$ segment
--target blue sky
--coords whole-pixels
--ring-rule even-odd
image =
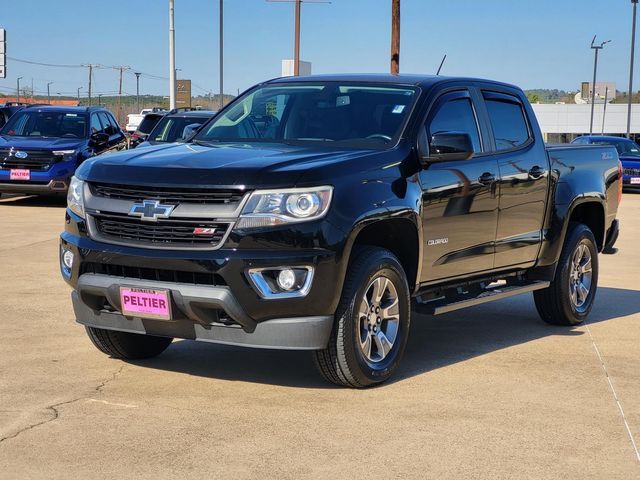
[[[577,90],[581,81],[589,80],[592,74],[593,56],[588,44],[595,33],[602,40],[612,40],[600,56],[599,79],[618,82],[618,89],[627,90],[631,12],[630,0],[402,0],[401,73],[434,73],[443,55],[448,55],[442,74],[488,77],[518,84],[524,88],[556,88]],[[8,57],[47,63],[74,64],[130,65],[136,70],[163,77],[168,77],[168,0],[4,0],[0,13],[0,26],[8,30]],[[302,59],[312,61],[314,73],[349,72],[388,72],[391,0],[331,0],[330,4],[305,4],[302,15]],[[225,92],[234,93],[264,79],[280,75],[281,59],[293,56],[293,4],[268,2],[264,0],[225,0]],[[218,0],[176,0],[176,59],[179,78],[192,78],[195,94],[218,91]],[[87,88],[87,69],[36,66],[8,60],[8,77],[0,80],[0,92],[8,93],[15,88],[17,76],[23,76],[23,82],[29,85],[33,77],[36,91],[46,91],[46,83],[53,80],[52,93],[75,94],[77,87]],[[116,70],[98,69],[94,76],[94,91],[107,93],[118,90]],[[142,76],[141,93],[166,94],[169,82]],[[124,92],[135,93],[135,76],[126,74]],[[640,75],[637,71],[635,90],[640,90]]]

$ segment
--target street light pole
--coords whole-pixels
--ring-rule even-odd
[[[80,104],[80,90],[84,87],[78,87],[77,90],[77,100],[79,106]]]
[[[17,78],[17,102],[20,103],[20,81],[23,77],[21,76]]]
[[[224,53],[223,44],[223,0],[219,0],[219,73],[220,77],[219,81],[220,83],[220,100],[219,98],[220,109],[222,109],[224,104],[223,83],[223,64],[224,66],[223,57],[223,51]]]
[[[134,72],[134,73],[136,77],[136,107],[139,112],[140,110],[139,91],[139,80],[141,73],[142,72]]]
[[[50,92],[50,85],[54,83],[55,82],[48,82],[47,85],[47,96],[49,105],[51,103]]]
[[[598,54],[599,50],[603,49],[605,44],[609,43],[610,40],[603,42],[599,45],[595,45],[596,36],[594,36],[592,40],[590,48],[594,50],[595,54],[594,61],[594,68],[592,88],[591,99],[591,105],[590,128],[590,135],[593,134],[594,109],[595,107],[595,94],[596,84],[597,70]]]
[[[630,138],[631,134],[631,113],[632,105],[633,83],[634,55],[635,47],[636,25],[636,16],[638,0],[631,0],[633,5],[632,22],[632,33],[630,55],[629,84],[628,92],[627,125],[627,138]]]
[[[170,72],[169,87],[170,91],[169,102],[170,109],[175,109],[176,105],[176,100],[175,96],[176,92],[176,81],[175,58],[175,39],[174,16],[174,0],[169,0],[169,68]]]

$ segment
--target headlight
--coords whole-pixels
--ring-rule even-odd
[[[84,187],[84,182],[78,179],[74,175],[71,179],[68,191],[67,200],[67,207],[73,212],[82,218],[85,218],[84,207],[84,197],[83,193]]]
[[[258,190],[252,193],[242,212],[236,228],[255,228],[264,227],[315,220],[323,217],[328,211],[332,195],[333,187],[329,186],[321,187],[286,189],[271,191]]]
[[[71,149],[69,150],[57,150],[52,152],[54,156],[70,156],[75,154],[76,152],[76,150]]]

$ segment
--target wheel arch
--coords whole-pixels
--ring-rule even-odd
[[[419,282],[422,257],[422,251],[421,246],[422,234],[420,226],[420,220],[416,211],[406,211],[396,214],[362,221],[354,227],[349,237],[346,248],[348,258],[345,264],[349,263],[355,248],[359,246],[375,246],[387,249],[393,253],[399,260],[406,274],[410,292],[414,292]]]

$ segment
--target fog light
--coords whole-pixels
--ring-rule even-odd
[[[277,279],[278,285],[281,289],[286,290],[290,290],[295,286],[296,282],[296,277],[295,272],[291,269],[282,269],[278,275]]]
[[[70,270],[71,270],[73,266],[74,256],[73,252],[69,250],[65,250],[63,254],[62,259],[64,267]]]

